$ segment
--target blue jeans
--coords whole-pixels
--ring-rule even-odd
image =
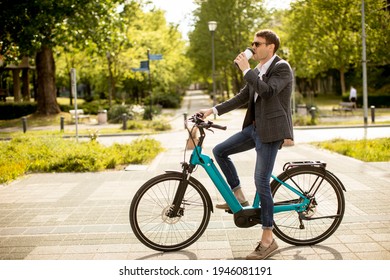
[[[273,209],[274,205],[270,187],[270,180],[274,165],[277,153],[282,142],[282,140],[269,143],[262,143],[259,138],[254,126],[250,125],[221,143],[215,146],[213,150],[213,154],[223,173],[224,174],[229,185],[233,191],[241,187],[239,178],[235,167],[230,157],[228,156],[255,148],[257,157],[254,175],[254,179],[256,190],[260,197],[262,227],[273,229]]]

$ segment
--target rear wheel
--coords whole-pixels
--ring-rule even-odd
[[[343,190],[338,181],[323,168],[310,166],[300,166],[291,168],[279,175],[279,179],[300,191],[310,199],[310,203],[305,211],[299,213],[295,211],[282,212],[274,214],[274,232],[277,237],[286,242],[293,245],[312,245],[321,242],[329,237],[336,231],[342,220],[345,209],[345,202]],[[274,180],[271,186],[275,206],[284,204],[299,203],[302,199],[280,183]]]
[[[152,249],[160,251],[173,251],[182,249],[194,243],[204,232],[208,224],[212,207],[207,191],[198,181],[191,179],[190,180],[177,215],[173,217],[170,212],[173,206],[172,203],[179,185],[182,179],[182,173],[166,173],[153,178],[144,184],[138,191],[134,197],[131,204],[129,214],[130,224],[135,235],[143,244]]]

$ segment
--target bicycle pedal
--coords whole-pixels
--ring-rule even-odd
[[[231,209],[225,209],[225,212],[230,214],[234,214],[233,213]]]

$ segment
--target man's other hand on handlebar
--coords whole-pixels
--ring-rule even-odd
[[[207,109],[203,109],[199,110],[199,112],[197,113],[203,114],[203,118],[205,119],[206,118],[212,114],[213,114],[213,109],[211,108]]]

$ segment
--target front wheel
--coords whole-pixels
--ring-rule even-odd
[[[204,232],[208,224],[212,207],[210,198],[204,186],[193,178],[190,179],[178,212],[174,218],[169,213],[173,206],[173,200],[182,179],[182,174],[177,172],[160,175],[151,179],[140,188],[135,195],[132,201],[129,212],[130,225],[135,235],[143,244],[152,249],[159,251],[173,251],[182,249],[194,243]]]
[[[311,200],[305,211],[299,212],[293,211],[274,213],[274,232],[277,237],[286,242],[293,245],[313,245],[323,241],[332,235],[341,223],[345,209],[345,201],[342,187],[339,182],[326,170],[318,167],[308,166],[302,166],[289,169],[278,176],[279,179],[298,190]],[[301,202],[300,198],[286,187],[276,181],[272,181],[271,188],[274,199],[274,205],[297,203]]]

